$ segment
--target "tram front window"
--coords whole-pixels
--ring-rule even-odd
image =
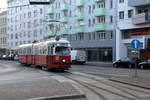
[[[55,51],[56,55],[70,55],[70,49],[67,47],[56,47]]]

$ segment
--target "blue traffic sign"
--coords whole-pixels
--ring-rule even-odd
[[[140,48],[140,41],[138,40],[132,40],[131,44],[132,48],[136,49]]]

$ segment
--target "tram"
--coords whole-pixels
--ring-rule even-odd
[[[58,39],[52,38],[54,39],[51,39],[34,43],[21,45],[19,47],[19,63],[24,64],[29,66],[32,65],[44,67],[48,69],[57,69],[68,70],[71,66],[71,59],[70,55],[71,47],[70,42],[65,39]]]

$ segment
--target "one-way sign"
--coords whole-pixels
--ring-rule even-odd
[[[140,41],[138,40],[132,40],[131,44],[132,48],[137,49],[141,48],[140,47]]]

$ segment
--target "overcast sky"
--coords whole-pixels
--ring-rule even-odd
[[[0,0],[0,8],[4,8],[7,7],[7,0]]]

